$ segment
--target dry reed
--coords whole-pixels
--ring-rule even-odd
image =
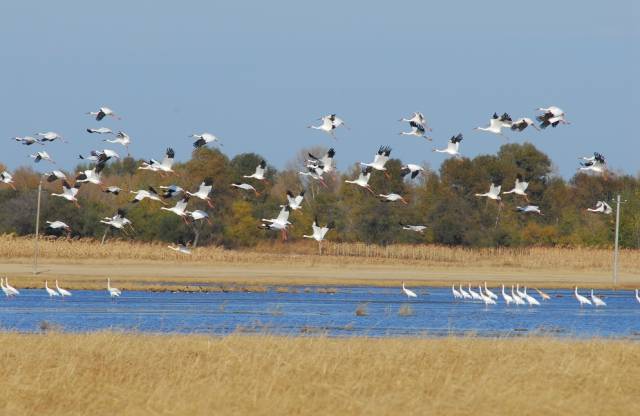
[[[541,338],[509,339],[448,338],[442,339],[329,339],[322,337],[293,338],[237,335],[218,338],[203,336],[161,336],[111,333],[67,334],[49,333],[36,335],[0,333],[0,390],[2,394],[0,413],[15,416],[39,414],[56,415],[212,415],[286,415],[290,414],[379,415],[399,414],[404,415],[440,414],[477,416],[502,414],[623,415],[640,414],[640,344],[626,341],[586,340],[561,340]]]

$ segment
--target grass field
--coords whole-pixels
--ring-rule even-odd
[[[28,335],[7,333],[0,334],[0,390],[2,394],[0,413],[14,416],[39,414],[56,415],[192,415],[233,414],[284,415],[295,414],[344,415],[414,415],[439,414],[480,416],[501,414],[622,415],[640,414],[640,344],[626,341],[587,340],[446,338],[442,339],[329,339],[320,337],[296,338],[233,335],[228,337],[130,335],[105,332],[78,335],[52,333]]]
[[[471,249],[436,246],[381,246],[327,242],[323,247],[323,255],[318,255],[316,243],[310,242],[265,244],[250,250],[228,250],[218,247],[196,248],[191,255],[178,254],[167,249],[167,245],[110,241],[104,245],[95,240],[40,240],[38,276],[34,276],[32,267],[33,243],[32,239],[0,236],[0,269],[18,287],[42,287],[44,279],[60,279],[63,286],[73,289],[95,289],[104,287],[106,277],[110,276],[122,289],[173,290],[192,290],[200,284],[216,284],[220,286],[206,288],[212,290],[242,286],[258,289],[266,285],[372,285],[393,286],[404,280],[415,286],[426,285],[448,285],[454,282],[487,281],[491,284],[518,282],[544,287],[570,287],[575,284],[604,288],[611,287],[612,254],[610,249],[562,248]],[[640,284],[640,250],[622,250],[620,257],[620,272],[619,287],[632,288]]]

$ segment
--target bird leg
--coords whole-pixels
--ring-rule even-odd
[[[320,179],[320,183],[326,188],[328,189],[328,187],[326,183],[325,183],[323,179]]]
[[[384,173],[384,174],[387,179],[391,179],[387,171],[386,170],[382,172]]]
[[[78,208],[82,208],[81,207],[77,201],[75,200],[73,201],[74,205]]]
[[[365,188],[366,189],[373,195],[375,196],[375,195],[374,191],[370,188],[371,187],[367,185]]]
[[[14,191],[18,191],[17,190],[13,184],[11,183],[9,183],[9,185]]]
[[[206,201],[207,203],[210,208],[214,208],[213,202],[212,204],[210,197],[209,199],[208,197]]]

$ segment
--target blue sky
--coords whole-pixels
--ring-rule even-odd
[[[638,111],[638,25],[640,14],[629,1],[445,2],[401,1],[372,4],[328,0],[314,3],[295,1],[245,2],[182,1],[174,2],[113,0],[106,3],[78,1],[45,2],[41,1],[2,2],[0,6],[0,31],[2,46],[0,113],[1,161],[11,168],[32,163],[27,155],[36,148],[12,143],[9,138],[53,129],[72,142],[48,145],[49,152],[66,170],[77,164],[77,154],[105,147],[97,135],[84,134],[84,128],[103,126],[126,131],[133,139],[132,154],[138,158],[160,157],[167,146],[174,146],[178,159],[187,159],[192,149],[189,133],[208,131],[222,138],[227,155],[255,151],[277,167],[283,167],[303,147],[328,144],[336,148],[339,169],[372,157],[379,145],[390,144],[394,155],[406,162],[426,162],[437,169],[444,156],[431,153],[432,144],[415,138],[396,135],[404,126],[396,120],[414,111],[423,111],[431,123],[436,146],[443,147],[450,136],[461,131],[465,137],[460,150],[467,156],[496,152],[504,140],[472,129],[485,123],[494,111],[532,117],[536,107],[554,105],[563,108],[572,124],[541,132],[510,133],[513,142],[530,141],[552,157],[561,175],[571,177],[577,166],[576,157],[598,151],[606,155],[611,168],[637,175],[639,146],[634,127]],[[320,115],[336,112],[353,128],[339,133],[339,141],[305,127]],[[97,122],[83,114],[105,104],[123,116],[123,120]],[[611,124],[598,121],[609,111]]]

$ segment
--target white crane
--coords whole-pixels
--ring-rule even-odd
[[[540,123],[540,128],[544,129],[550,125],[555,128],[559,123],[566,124],[570,124],[565,118],[565,112],[561,109],[555,106],[551,106],[546,108],[543,107],[535,109],[538,111],[542,111],[544,113],[535,117]]]
[[[120,156],[115,151],[108,149],[102,150],[91,150],[88,156],[79,155],[79,159],[93,161],[91,162],[107,161],[112,158],[120,159]]]
[[[186,218],[188,214],[187,214],[186,210],[190,196],[185,194],[182,199],[176,202],[175,206],[167,208],[168,207],[160,207],[160,209],[171,212],[177,215],[182,218],[185,223],[188,223]]]
[[[411,298],[417,298],[417,294],[413,291],[405,287],[405,283],[403,280],[402,285],[402,290],[405,295],[406,295],[408,300]]]
[[[25,136],[23,137],[13,137],[13,140],[22,144],[26,146],[29,146],[36,143],[43,145],[44,145],[40,139],[29,136]]]
[[[322,121],[322,124],[318,126],[311,125],[307,127],[309,128],[319,130],[330,134],[335,140],[336,138],[334,131],[337,127],[343,126],[348,129],[344,122],[341,118],[337,117],[335,113],[330,115],[327,115],[317,119]]]
[[[514,287],[512,284],[511,289],[511,295],[516,305],[525,305],[525,301],[524,300],[519,294],[514,291]]]
[[[256,168],[254,173],[250,175],[243,175],[243,178],[255,179],[261,181],[267,181],[265,174],[266,174],[266,161],[262,159]]]
[[[144,199],[148,199],[160,202],[164,205],[166,204],[161,198],[157,191],[150,185],[147,190],[129,191],[131,194],[135,194],[135,196],[131,203],[137,203],[143,201]]]
[[[590,305],[592,304],[590,300],[583,296],[578,293],[578,287],[576,286],[574,290],[574,295],[578,302],[579,302],[581,308],[584,305]]]
[[[86,131],[91,134],[113,134],[113,131],[109,128],[105,127],[102,127],[98,128],[87,128]]]
[[[428,131],[432,131],[432,129],[431,128],[427,126],[427,121],[423,114],[420,112],[414,112],[411,116],[410,118],[403,117],[398,121],[403,122],[414,123],[418,124],[422,126]]]
[[[116,229],[121,230],[127,225],[133,228],[132,223],[129,219],[126,218],[126,211],[123,209],[118,209],[116,214],[112,217],[107,217],[103,218],[100,222]]]
[[[495,134],[501,136],[506,139],[509,137],[502,133],[502,128],[511,128],[512,122],[510,117],[506,112],[502,116],[498,116],[495,112],[492,118],[491,118],[488,126],[484,127],[477,127],[473,130],[478,130]]]
[[[519,212],[526,213],[524,214],[531,213],[535,213],[542,216],[544,215],[541,211],[538,205],[527,205],[525,206],[517,206],[516,209]]]
[[[534,121],[532,119],[528,118],[524,117],[526,118],[520,118],[514,121],[511,125],[511,130],[516,131],[522,132],[524,130],[528,127],[531,126],[537,130],[541,130],[536,126]]]
[[[56,163],[46,151],[39,151],[35,153],[28,156],[32,158],[33,158],[35,163],[37,163],[41,161],[42,160],[48,161],[54,164]]]
[[[119,144],[125,147],[127,151],[128,155],[129,153],[129,146],[131,142],[131,140],[127,133],[126,133],[122,131],[118,131],[114,139],[103,139],[103,141],[114,144]]]
[[[498,296],[487,287],[487,283],[485,280],[484,285],[484,290],[486,294],[486,295],[495,300],[499,299],[498,298]]]
[[[146,170],[150,170],[155,172],[168,173],[172,173],[174,172],[172,168],[173,164],[174,164],[175,154],[174,150],[172,148],[168,148],[165,153],[165,156],[161,162],[156,161],[158,160],[151,159],[147,162],[143,162],[142,165],[137,169]]]
[[[92,116],[95,116],[96,121],[100,121],[107,116],[112,117],[119,120],[121,118],[115,114],[112,109],[111,109],[107,107],[100,107],[98,111],[90,112],[85,113]]]
[[[475,194],[475,196],[480,197],[487,197],[487,198],[495,200],[500,201],[501,199],[500,195],[501,187],[500,185],[496,186],[495,184],[491,183],[489,191],[485,193],[479,194]]]
[[[70,231],[71,233],[71,227],[64,222],[62,221],[57,220],[55,221],[46,221],[47,227],[48,228],[54,230],[64,230],[69,233]]]
[[[51,193],[51,196],[61,197],[71,202],[73,202],[76,207],[81,208],[77,200],[77,196],[81,183],[76,182],[73,187],[65,180],[63,180],[62,183],[63,192],[59,194]]]
[[[534,306],[540,306],[540,305],[539,301],[532,296],[527,294],[527,288],[525,285],[524,289],[524,293],[523,291],[524,298],[528,303],[529,305]]]
[[[48,283],[46,279],[45,282],[45,289],[50,298],[60,296],[60,294],[56,291],[48,287]]]
[[[0,287],[7,298],[13,296],[9,290],[8,290],[4,284],[4,278],[0,278]]]
[[[472,299],[472,297],[468,292],[463,289],[462,284],[461,282],[459,285],[459,291],[463,297],[463,299]]]
[[[119,194],[122,190],[120,187],[111,185],[113,186],[109,186],[104,189],[103,192],[108,193],[115,195],[119,195]]]
[[[232,187],[240,189],[247,191],[254,191],[255,195],[258,196],[261,194],[251,185],[246,183],[232,183],[231,186]]]
[[[0,183],[3,183],[8,185],[15,191],[16,189],[13,182],[13,178],[12,174],[7,171],[4,171],[0,173]]]
[[[5,288],[7,292],[8,290],[9,295],[7,296],[16,296],[20,295],[20,292],[14,287],[10,285],[8,281],[8,277],[5,276]]]
[[[414,136],[424,138],[430,141],[432,140],[432,138],[426,135],[426,127],[423,125],[419,123],[414,122],[410,122],[409,124],[411,128],[412,129],[408,132],[400,132],[399,135]]]
[[[451,288],[454,299],[462,299],[463,297],[463,295],[455,288],[455,284],[452,284]]]
[[[191,255],[192,253],[190,249],[183,241],[180,241],[174,245],[172,245],[166,246],[170,249],[174,251],[178,252],[182,254]]]
[[[378,194],[378,198],[379,196],[383,202],[391,202],[400,201],[407,206],[408,202],[402,196],[396,193],[390,193],[388,194]]]
[[[302,208],[302,203],[304,199],[305,191],[303,190],[296,196],[289,190],[286,191],[287,202],[291,209],[292,210],[298,210]]]
[[[405,177],[406,175],[411,174],[411,179],[415,179],[419,174],[425,170],[422,166],[415,164],[406,164],[401,167],[400,173],[401,177]]]
[[[478,285],[479,293],[480,296],[482,301],[488,306],[489,305],[496,305],[496,301],[492,298],[484,293],[483,294],[482,286],[480,285]]]
[[[427,226],[423,225],[406,225],[401,222],[398,224],[403,228],[401,229],[420,233],[424,233],[424,230],[426,230]]]
[[[602,173],[606,171],[606,162],[605,158],[602,154],[595,152],[593,157],[584,157],[580,158],[585,161],[581,163],[581,167],[578,169],[581,171],[591,171],[597,173]]]
[[[183,193],[184,193],[184,189],[178,185],[172,184],[173,185],[165,186],[160,186],[160,187],[163,191],[161,195],[163,199],[170,199],[174,197]]]
[[[433,148],[433,152],[441,153],[445,153],[458,158],[462,156],[459,152],[460,143],[463,139],[463,136],[460,132],[457,136],[453,136],[449,139],[447,147],[443,149],[439,149]]]
[[[380,146],[379,150],[374,158],[374,161],[370,163],[366,163],[360,162],[360,165],[366,167],[370,167],[376,170],[384,172],[385,176],[388,178],[390,177],[386,171],[387,170],[385,166],[389,159],[392,149],[388,146]]]
[[[591,300],[594,306],[597,307],[606,306],[606,303],[598,296],[594,294],[594,290],[592,288],[591,290],[591,295],[590,293]]]
[[[309,164],[306,166],[307,172],[300,171],[298,175],[307,176],[311,178],[311,179],[319,181],[324,188],[328,188],[328,187],[323,178],[324,170],[322,166]]]
[[[283,241],[288,239],[287,226],[292,224],[288,220],[290,212],[290,208],[287,204],[281,208],[281,209],[277,218],[267,219],[264,218],[260,221],[264,222],[259,227],[268,230],[279,230]]]
[[[53,170],[53,171],[42,174],[44,175],[49,183],[53,182],[60,179],[61,180],[66,180],[67,178],[66,174],[59,170]]]
[[[476,292],[471,288],[471,284],[469,282],[468,287],[468,291],[471,296],[473,300],[482,300],[482,297]]]
[[[59,288],[58,280],[55,280],[56,288],[56,289],[61,297],[68,297],[72,296],[72,294],[71,292],[60,287]]]
[[[526,201],[529,202],[528,197],[526,191],[529,185],[529,182],[521,180],[520,176],[516,177],[514,188],[512,190],[503,192],[503,194],[515,194],[520,196],[524,196]]]
[[[308,152],[307,167],[319,168],[324,173],[331,173],[334,169],[334,158],[336,151],[331,147],[325,154],[325,155],[319,158]]]
[[[640,303],[640,297],[639,290],[637,289],[635,289],[635,296],[638,303]]]
[[[587,208],[587,212],[588,211],[596,213],[601,213],[607,215],[608,215],[612,214],[613,210],[612,210],[611,206],[604,201],[597,201],[595,208]]]
[[[101,173],[104,168],[106,164],[106,156],[103,155],[97,164],[91,169],[86,170],[78,173],[76,177],[76,183],[90,183],[102,186]]]
[[[326,234],[330,229],[334,228],[334,224],[331,222],[325,226],[320,226],[316,215],[312,224],[312,235],[303,235],[303,238],[313,239],[320,243],[324,240]]]
[[[67,141],[59,134],[55,132],[50,131],[48,132],[40,132],[36,134],[36,135],[40,137],[42,142],[52,142],[56,140],[59,140],[65,143],[67,143]]]
[[[502,297],[504,301],[507,305],[511,305],[509,304],[514,303],[514,301],[513,297],[505,292],[505,287],[503,283],[502,285],[502,292],[501,290]]]
[[[357,179],[353,180],[345,180],[345,183],[349,183],[354,184],[366,189],[373,195],[375,194],[368,183],[372,172],[372,167],[368,166],[362,168],[360,173]]]
[[[204,132],[200,134],[192,134],[190,137],[197,139],[193,144],[194,148],[199,148],[205,146],[210,143],[216,143],[221,146],[223,146],[219,138],[212,134],[207,132]]]
[[[199,186],[198,190],[194,194],[186,190],[186,195],[192,196],[207,202],[209,207],[213,208],[213,203],[212,203],[210,195],[212,191],[213,187],[213,179],[207,176]],[[253,190],[255,191],[255,187]]]
[[[209,214],[202,210],[195,210],[193,211],[186,211],[188,218],[192,221],[205,220],[209,225],[213,225],[209,217]]]
[[[107,291],[108,291],[111,298],[119,297],[121,294],[121,290],[120,290],[117,288],[111,286],[110,282],[110,278],[107,278]]]

